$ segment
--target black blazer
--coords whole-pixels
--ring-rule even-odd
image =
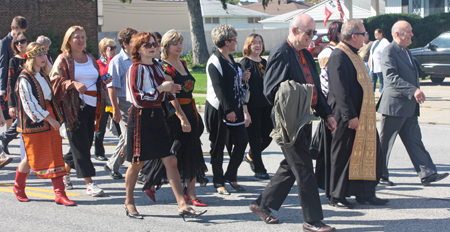
[[[272,50],[269,57],[264,81],[264,94],[271,105],[273,105],[276,92],[277,92],[280,84],[286,80],[293,80],[299,83],[306,84],[308,83],[305,78],[296,53],[292,47],[285,41]],[[309,67],[317,93],[317,103],[314,108],[317,114],[324,119],[332,113],[330,107],[327,102],[325,97],[322,92],[319,76],[314,59],[311,54],[307,49],[303,49],[302,52],[305,57]]]
[[[0,90],[5,91],[6,94],[7,86],[8,75],[9,63],[10,59],[14,56],[14,53],[11,46],[11,43],[13,39],[13,37],[10,33],[0,41]]]

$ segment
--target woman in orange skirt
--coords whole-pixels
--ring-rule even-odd
[[[27,47],[27,51],[24,55],[26,62],[22,71],[17,81],[16,95],[18,100],[18,121],[17,130],[22,133],[22,137],[26,152],[26,158],[21,161],[16,171],[15,184],[13,189],[16,196],[19,201],[29,201],[24,191],[28,174],[31,168],[35,171],[38,177],[44,179],[51,179],[54,188],[55,196],[55,201],[57,204],[72,205],[76,204],[67,198],[63,181],[63,177],[66,173],[62,152],[62,140],[59,134],[59,127],[63,120],[62,114],[58,105],[53,95],[48,75],[49,67],[46,56],[47,51],[43,45],[32,42]]]

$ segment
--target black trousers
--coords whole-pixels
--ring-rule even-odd
[[[297,181],[298,195],[302,209],[304,221],[307,222],[312,222],[322,220],[323,216],[316,178],[315,177],[313,168],[312,159],[309,149],[311,138],[312,124],[307,124],[302,128],[296,141],[293,146],[286,148],[282,148],[285,159],[281,161],[279,168],[263,192],[255,202],[262,208],[271,208],[278,211],[289,193],[295,181]]]
[[[17,119],[14,119],[14,120],[10,127],[7,131],[3,132],[1,136],[2,136],[2,140],[5,141],[6,144],[8,144],[20,133],[16,131],[17,123]]]
[[[255,173],[267,173],[267,170],[266,170],[262,160],[262,153],[270,144],[272,140],[270,134],[273,128],[273,124],[271,118],[271,114],[272,106],[262,107],[252,107],[248,106],[248,110],[251,117],[252,122],[247,129],[248,136],[250,148],[249,153],[250,157],[252,158],[255,169]]]
[[[70,146],[70,150],[64,157],[64,161],[70,168],[75,169],[77,174],[77,178],[82,178],[95,176],[95,169],[91,160],[91,156],[90,151],[92,145],[94,134],[95,128],[94,124],[95,118],[95,113],[96,107],[86,105],[83,110],[79,111],[78,117],[80,124],[79,128],[73,131],[67,131],[68,138]]]
[[[108,112],[103,112],[99,124],[99,128],[97,132],[95,132],[94,139],[95,153],[94,151],[95,156],[105,156],[105,150],[103,145],[104,137],[106,131],[106,127],[108,119],[109,118],[111,118],[111,122],[109,123],[113,123],[120,137],[121,131],[119,124],[112,120],[112,113]]]

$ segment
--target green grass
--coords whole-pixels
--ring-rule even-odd
[[[207,78],[206,71],[204,70],[202,71],[192,71],[190,72],[195,79],[196,81],[194,91],[194,93],[201,93],[205,94],[207,89]]]
[[[206,97],[194,97],[196,96],[192,97],[195,99],[195,103],[198,105],[205,105],[206,99]]]

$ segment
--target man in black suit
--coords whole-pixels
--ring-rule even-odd
[[[304,221],[303,225],[303,229],[309,231],[333,231],[336,229],[327,225],[322,222],[323,216],[321,204],[319,196],[317,182],[313,171],[312,158],[309,149],[311,138],[311,124],[306,124],[300,131],[294,145],[281,148],[285,157],[281,162],[278,170],[259,198],[250,205],[250,209],[255,213],[259,215],[263,221],[269,224],[274,224],[278,223],[278,219],[273,217],[269,208],[278,210],[281,206],[296,180],[298,187],[298,194],[302,208]],[[290,23],[289,34],[288,38],[273,50],[269,56],[266,73],[264,79],[264,93],[269,102],[273,105],[275,96],[281,83],[287,80],[293,80],[299,83],[312,84],[314,87],[311,106],[315,110],[316,114],[325,119],[330,130],[334,131],[336,123],[331,114],[331,110],[322,92],[319,77],[313,57],[306,49],[310,43],[312,38],[317,32],[315,29],[315,21],[309,16],[305,14],[299,14],[294,17]]]
[[[14,53],[11,46],[12,41],[17,32],[22,31],[22,32],[26,31],[28,25],[27,21],[24,17],[20,16],[16,16],[12,21],[11,26],[11,32],[5,37],[1,40],[0,45],[0,95],[1,101],[6,103],[2,105],[6,108],[2,111],[6,120],[11,119],[9,115],[9,110],[5,100],[7,93],[8,72],[10,59],[14,56]],[[16,123],[11,124],[11,120],[6,124],[9,126],[8,130],[0,135],[0,139],[2,142],[2,146],[3,150],[6,154],[10,154],[9,153],[7,146],[9,142],[17,136]],[[12,158],[7,158],[6,161],[4,156],[0,160],[0,168],[7,164],[3,162],[11,162]],[[17,113],[13,109],[12,114]]]
[[[422,184],[426,186],[433,182],[441,180],[448,176],[448,173],[438,174],[436,167],[424,146],[421,137],[421,133],[418,121],[420,106],[426,99],[424,94],[420,89],[418,70],[414,63],[410,52],[407,46],[411,44],[411,38],[413,34],[411,25],[405,21],[397,21],[392,28],[392,33],[394,41],[383,50],[381,60],[381,65],[384,78],[385,77],[384,88],[378,104],[378,111],[382,116],[380,137],[384,162],[384,169],[380,184],[390,186],[395,184],[389,180],[388,165],[389,157],[397,135],[399,135],[408,153],[416,171],[421,179]]]

